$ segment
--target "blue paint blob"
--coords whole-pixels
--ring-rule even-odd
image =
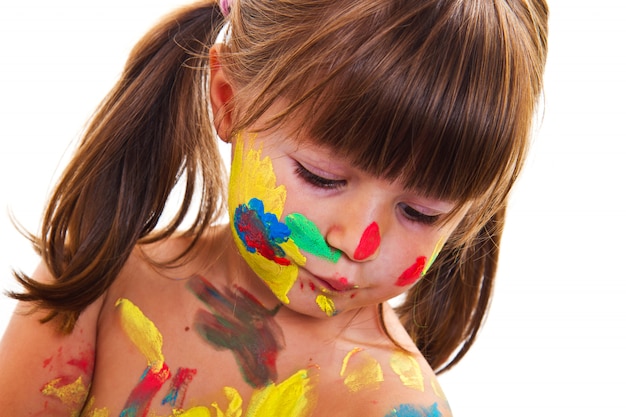
[[[426,408],[422,407],[417,408],[410,404],[402,404],[396,407],[389,413],[384,416],[387,417],[441,417],[442,415],[438,408],[437,402],[430,407]]]

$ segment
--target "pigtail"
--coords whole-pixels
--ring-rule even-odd
[[[167,17],[140,41],[131,54],[120,79],[93,117],[74,156],[54,190],[43,218],[40,237],[30,237],[55,279],[53,283],[41,283],[19,272],[15,275],[25,289],[24,293],[9,293],[13,298],[34,303],[38,307],[50,311],[45,321],[60,317],[63,330],[69,332],[82,311],[101,296],[113,282],[138,242],[154,242],[172,235],[182,223],[190,208],[194,190],[201,192],[199,209],[187,232],[195,236],[214,221],[223,198],[222,164],[210,122],[208,110],[208,47],[214,43],[224,20],[217,3],[201,2],[178,11]],[[182,201],[171,221],[158,232],[154,232],[171,191],[181,178],[185,180]],[[194,245],[195,239],[185,253]]]
[[[505,216],[505,206],[489,219],[473,240],[459,246],[446,244],[430,270],[406,295],[404,302],[395,309],[407,331],[433,369],[440,373],[449,369],[461,360],[475,340],[489,306],[498,262],[499,248]]]

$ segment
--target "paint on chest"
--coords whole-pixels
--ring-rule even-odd
[[[220,350],[227,349],[232,352],[239,366],[244,379],[253,387],[262,387],[277,380],[276,360],[279,352],[284,348],[284,340],[282,331],[273,317],[279,309],[268,310],[246,291],[240,288],[235,291],[226,289],[221,292],[205,279],[197,276],[190,279],[187,286],[193,294],[204,303],[208,310],[198,310],[193,325],[202,338],[215,348]]]

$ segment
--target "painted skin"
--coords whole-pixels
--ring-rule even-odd
[[[232,229],[238,249],[248,264],[282,305],[293,311],[313,316],[334,318],[345,312],[374,305],[402,292],[422,276],[440,248],[448,230],[408,221],[396,202],[401,200],[384,193],[373,200],[379,204],[393,201],[395,209],[389,210],[375,206],[349,217],[350,222],[361,220],[362,228],[354,233],[345,229],[346,219],[338,208],[343,206],[342,193],[361,195],[360,191],[328,190],[309,183],[294,165],[293,160],[320,174],[326,170],[317,168],[319,157],[312,156],[312,151],[297,152],[297,147],[261,146],[272,142],[267,139],[257,142],[241,137],[236,140],[235,155],[241,157],[242,165],[235,172],[250,176],[231,183],[231,194],[239,198],[231,201]],[[305,368],[280,381],[272,367],[283,348],[279,327],[267,343],[258,344],[255,336],[246,341],[218,334],[219,322],[242,329],[253,324],[254,314],[234,316],[235,321],[225,320],[227,311],[250,312],[248,308],[239,309],[246,297],[224,290],[220,293],[209,286],[203,290],[190,284],[190,289],[208,309],[196,315],[196,329],[212,349],[229,349],[238,360],[242,378],[255,388],[254,395],[244,402],[239,391],[235,387],[223,386],[224,394],[229,400],[227,408],[199,406],[188,407],[184,392],[194,383],[195,373],[189,372],[186,377],[180,375],[185,370],[170,371],[162,354],[160,332],[128,300],[119,303],[129,338],[146,359],[147,367],[126,402],[122,416],[140,416],[149,414],[151,404],[170,405],[173,415],[237,415],[269,416],[281,402],[271,399],[283,397],[286,387],[302,394],[292,398],[293,417],[310,415],[318,389]],[[385,382],[382,364],[361,347],[349,351],[339,376],[350,393],[376,393]],[[420,371],[408,360],[393,359],[389,366],[404,386],[411,389],[421,386],[419,380]],[[438,402],[427,408],[417,408],[408,404],[397,404],[386,415],[439,416]],[[314,209],[319,205],[309,203],[322,198],[336,208],[334,217]],[[108,416],[106,408],[93,409],[89,415]],[[271,321],[272,313],[265,308],[262,328]],[[405,251],[422,234],[415,245],[418,255]],[[246,352],[253,352],[253,362],[245,362]],[[257,369],[250,365],[258,358],[263,365]],[[375,187],[369,189],[388,190],[373,179]],[[245,144],[258,144],[244,154]],[[356,181],[368,187],[368,181]]]
[[[433,226],[431,222],[451,211],[454,204],[424,198],[416,193],[408,192],[399,184],[382,181],[337,161],[327,152],[293,142],[279,133],[248,135],[244,133],[236,136],[229,194],[229,207],[235,241],[244,259],[281,302],[297,311],[312,314],[314,308],[331,318],[341,311],[377,304],[398,295],[424,275],[439,252],[448,235],[458,222],[453,219],[442,226]],[[339,214],[347,208],[356,206],[358,211],[343,216]],[[302,294],[308,288],[312,290],[309,294]]]
[[[287,417],[304,417],[313,415],[317,399],[317,389],[315,380],[307,370],[299,370],[282,382],[269,382],[256,388],[246,405],[237,389],[227,386],[222,389],[228,404],[224,410],[215,402],[209,407],[196,405],[185,409],[184,392],[198,371],[187,369],[179,369],[166,396],[159,402],[163,405],[168,404],[173,407],[170,416],[203,417],[217,416],[230,417],[267,417],[279,415]],[[130,300],[120,299],[117,303],[120,319],[128,337],[147,360],[148,367],[127,400],[127,405],[120,415],[126,417],[147,416],[156,393],[164,380],[170,377],[162,352],[163,339],[160,332],[151,320]],[[363,348],[354,348],[345,355],[339,374],[350,393],[373,392],[379,389],[385,378],[380,363]],[[188,284],[189,289],[206,305],[215,311],[215,305],[225,306],[236,298],[245,304],[246,297],[250,305],[241,307],[245,312],[237,319],[241,322],[257,323],[268,319],[248,317],[248,313],[255,315],[264,309],[244,292],[239,295],[224,296],[203,277],[194,277]],[[423,376],[419,363],[405,352],[398,351],[391,356],[390,366],[406,387],[424,392]],[[416,407],[410,404],[398,404],[384,417],[440,417],[439,405],[436,401],[429,407]],[[110,417],[107,408],[93,409],[88,403],[84,415],[94,417]],[[242,368],[242,373],[245,378],[246,370]],[[243,344],[255,344],[249,340]]]

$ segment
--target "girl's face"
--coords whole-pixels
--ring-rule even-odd
[[[361,307],[375,305],[403,293],[425,273],[443,244],[462,218],[464,210],[445,222],[437,223],[438,218],[444,217],[454,209],[454,203],[426,198],[416,192],[407,190],[399,183],[380,179],[355,168],[329,150],[307,142],[291,140],[285,129],[255,134],[240,134],[233,141],[234,148],[229,191],[229,210],[234,238],[241,253],[252,269],[286,307],[304,314],[320,317],[331,316]]]

